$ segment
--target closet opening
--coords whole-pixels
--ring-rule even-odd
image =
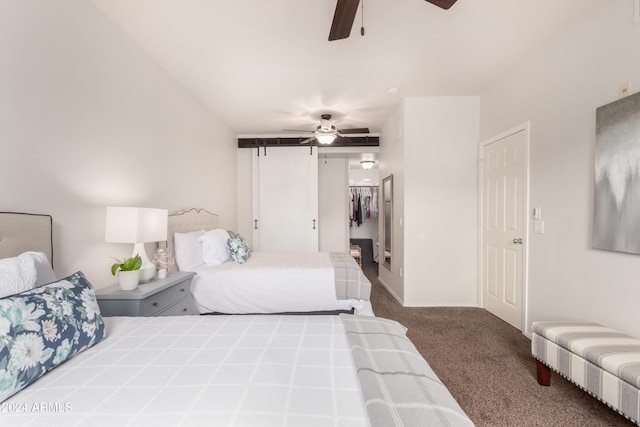
[[[349,240],[352,256],[356,256],[359,249],[360,255],[360,260],[363,266],[377,264],[379,260],[379,222],[380,214],[379,210],[380,192],[379,182],[380,182],[378,165],[374,158],[369,157],[365,159],[349,160],[349,189],[348,193],[349,205]],[[362,160],[375,160],[373,166],[367,169],[363,168]]]

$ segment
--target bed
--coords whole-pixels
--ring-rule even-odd
[[[0,299],[0,422],[2,426],[87,425],[158,426],[239,425],[262,426],[395,426],[472,426],[471,422],[407,337],[405,328],[394,321],[367,316],[299,316],[281,315],[152,317],[148,318],[101,317],[91,283],[79,272],[70,276],[27,291]],[[16,255],[11,248],[5,248],[5,254]]]
[[[250,314],[263,313],[333,313],[348,312],[365,315],[374,315],[369,300],[371,285],[360,267],[348,254],[319,252],[315,253],[253,252],[241,263],[223,259],[214,264],[204,262],[202,258],[196,259],[195,255],[197,243],[195,239],[202,239],[202,230],[214,230],[235,235],[232,231],[219,230],[218,216],[203,209],[189,209],[169,216],[168,241],[169,250],[175,254],[181,270],[193,271],[197,273],[192,282],[191,289],[195,304],[200,313]],[[185,252],[195,256],[182,256],[186,259],[181,263],[180,258]]]

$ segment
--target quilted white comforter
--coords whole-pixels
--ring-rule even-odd
[[[105,318],[109,337],[102,342],[66,362],[0,405],[0,423],[1,427],[57,425],[77,426],[245,426],[369,426],[351,355],[346,342],[344,328],[338,316],[185,316],[154,318]]]
[[[195,270],[197,274],[192,281],[191,290],[196,305],[201,313],[217,312],[231,314],[254,313],[276,313],[345,310],[354,309],[355,314],[373,315],[368,292],[358,292],[359,298],[336,297],[336,274],[329,253],[306,253],[256,252],[242,265],[229,262],[221,265],[200,267]],[[359,268],[360,280],[364,280],[370,289],[370,284]],[[356,289],[355,285],[350,289]]]

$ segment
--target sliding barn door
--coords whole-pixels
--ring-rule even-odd
[[[295,252],[318,252],[318,165],[317,150],[310,151],[309,147],[267,148],[267,154],[254,157],[254,193],[254,213],[254,246],[256,250],[264,251]]]

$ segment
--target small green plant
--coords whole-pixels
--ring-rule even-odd
[[[116,258],[114,258],[117,262],[112,265],[111,269],[112,275],[115,276],[118,270],[126,271],[130,271],[139,270],[142,265],[142,261],[139,255],[134,256],[136,257],[125,258],[123,262]]]

